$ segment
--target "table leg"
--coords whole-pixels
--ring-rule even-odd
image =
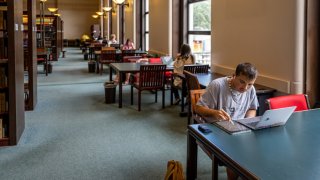
[[[212,179],[214,180],[218,180],[218,159],[214,156],[213,155],[212,166]]]
[[[48,55],[45,59],[45,71],[47,77],[48,75]],[[49,57],[50,59],[50,54]]]
[[[192,180],[196,179],[197,175],[197,156],[198,150],[195,138],[188,132],[187,141],[187,167],[186,172],[187,176],[187,180]]]
[[[109,67],[109,80],[112,81],[112,80],[113,70],[112,72],[113,69],[110,65]]]
[[[122,82],[123,84],[122,79],[123,73],[119,72],[118,75],[119,73],[119,108],[122,108]]]

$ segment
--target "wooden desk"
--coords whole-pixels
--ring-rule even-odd
[[[254,86],[256,90],[257,97],[259,102],[259,107],[257,113],[257,115],[262,115],[268,107],[267,106],[265,102],[266,99],[273,97],[276,90],[268,87],[263,86],[258,84],[254,84]],[[220,74],[214,73],[201,73],[199,74],[194,74],[196,75],[201,86],[204,88],[213,80],[220,77],[224,77],[225,76]]]
[[[110,71],[109,73],[110,81],[112,81],[112,77],[113,73],[112,69],[119,73],[119,108],[122,108],[122,89],[123,77],[124,77],[126,73],[136,73],[140,71],[140,65],[143,64],[149,64],[147,63],[110,63]],[[171,66],[167,66],[167,70],[173,70],[173,67]]]
[[[98,58],[101,54],[101,51],[94,51],[95,56],[96,66],[97,67],[96,72],[99,73],[99,63]],[[116,54],[115,54],[117,62],[123,62],[122,57],[123,59],[122,55],[122,51],[118,49],[116,50]],[[136,56],[141,56],[142,54],[146,54],[146,51],[136,50],[134,52],[135,57]]]
[[[231,135],[211,124],[205,124],[213,132],[204,134],[198,130],[198,124],[188,126],[187,165],[187,180],[194,179],[197,177],[197,143],[204,147],[213,154],[215,158],[222,162],[228,167],[232,169],[245,179],[288,179],[292,180],[309,179],[318,179],[320,176],[320,157],[319,153],[320,145],[319,141],[320,137],[319,131],[320,127],[319,119],[320,113],[319,109],[293,113],[285,125],[236,135]],[[217,179],[217,165],[214,163],[213,174],[213,179]]]

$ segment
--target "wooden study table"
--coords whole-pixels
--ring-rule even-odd
[[[115,70],[119,75],[119,108],[122,108],[122,85],[123,81],[122,81],[125,76],[126,73],[136,73],[140,71],[140,68],[141,64],[149,64],[147,63],[110,63],[110,71],[109,73],[110,81],[112,81],[113,70]],[[173,70],[173,67],[171,66],[167,66],[167,70]]]
[[[94,51],[96,64],[97,70],[96,68],[96,73],[99,73],[99,61],[98,59],[101,54],[101,50],[99,51]],[[115,54],[116,58],[117,61],[122,62],[123,62],[122,59],[123,58],[122,55],[122,51],[118,49],[117,49]],[[139,56],[143,54],[146,54],[146,51],[139,50],[135,50],[133,54],[131,55],[135,56]]]
[[[244,179],[280,179],[278,180],[287,179],[293,180],[310,179],[318,179],[320,176],[320,155],[319,153],[320,145],[319,141],[320,137],[319,128],[320,130],[320,109],[311,110],[293,113],[285,125],[276,127],[253,131],[235,135],[231,135],[212,124],[204,124],[213,132],[205,134],[198,130],[199,124],[188,125],[187,148],[187,167],[186,171],[188,180],[196,179],[197,175],[197,154],[198,144],[208,150],[214,157],[214,162],[220,161],[226,166],[230,168],[238,174]],[[217,179],[218,175],[218,167],[216,163],[213,163],[212,174],[212,179]]]

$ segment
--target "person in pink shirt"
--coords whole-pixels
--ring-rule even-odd
[[[128,38],[126,41],[127,42],[123,45],[122,50],[134,50],[135,48],[134,44],[131,40],[131,39]]]

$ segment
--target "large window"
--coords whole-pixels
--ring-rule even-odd
[[[145,49],[147,52],[149,49],[149,0],[145,0],[144,9],[144,39],[143,37],[144,41]]]
[[[211,0],[205,0],[201,1],[197,0],[188,0],[188,43],[190,44],[192,51],[196,58],[196,62],[199,63],[207,64],[211,65]]]

